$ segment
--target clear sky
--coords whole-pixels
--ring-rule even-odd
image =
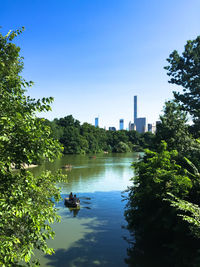
[[[126,128],[129,121],[133,121],[133,96],[138,95],[138,117],[147,117],[148,122],[153,123],[159,118],[165,101],[173,97],[172,91],[177,88],[167,83],[168,78],[163,67],[167,65],[166,59],[174,49],[182,52],[187,39],[193,39],[200,35],[200,0],[82,0],[0,0],[0,19],[1,31],[4,35],[9,30],[25,26],[26,30],[15,42],[20,46],[25,65],[23,76],[29,80],[33,80],[36,84],[27,92],[31,97],[38,98],[50,96],[54,97],[53,111],[41,115],[49,119],[58,118],[71,114],[82,123],[87,122],[94,124],[94,118],[99,115],[100,127],[114,126],[119,128],[119,119],[124,118]]]

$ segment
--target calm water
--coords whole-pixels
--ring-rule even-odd
[[[62,197],[66,198],[71,191],[77,194],[81,201],[81,205],[80,210],[74,209],[71,210],[64,206],[64,200],[57,204],[62,219],[61,223],[53,225],[56,235],[55,239],[48,242],[49,245],[55,249],[55,254],[51,256],[40,256],[41,266],[77,267],[100,266],[127,266],[124,261],[126,257],[126,250],[128,245],[124,238],[128,236],[128,231],[122,228],[126,223],[123,215],[125,203],[122,200],[122,191],[125,190],[130,183],[130,179],[133,175],[133,171],[130,166],[132,162],[136,160],[137,154],[129,153],[125,154],[119,154],[97,155],[95,159],[88,156],[72,155],[68,155],[52,164],[48,164],[32,169],[34,173],[38,174],[45,169],[56,170],[66,164],[70,164],[73,166],[72,171],[62,170],[68,174],[68,184],[59,184],[62,190]]]

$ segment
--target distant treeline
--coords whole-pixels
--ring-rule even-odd
[[[109,131],[102,128],[96,127],[88,123],[83,123],[82,126],[78,120],[74,119],[72,115],[50,121],[46,120],[46,124],[47,124],[51,127],[53,138],[57,139],[63,145],[64,149],[64,154],[76,154],[97,153],[105,151],[110,152],[117,152],[119,153],[135,151],[143,151],[144,148],[152,148],[153,142],[155,137],[152,133],[148,132],[142,134],[135,131],[128,131],[124,130],[116,131]]]

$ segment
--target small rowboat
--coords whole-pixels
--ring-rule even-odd
[[[73,200],[69,200],[69,198],[65,198],[64,201],[66,202],[64,202],[67,207],[79,207],[80,205],[80,200],[77,200],[75,203]]]
[[[68,164],[65,165],[61,167],[64,169],[69,170],[73,169],[72,168],[72,165]]]

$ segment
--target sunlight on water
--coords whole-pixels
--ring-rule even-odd
[[[53,164],[48,164],[39,167],[33,170],[37,176],[43,169],[49,169],[53,171],[67,164],[71,164],[73,169],[69,170],[63,169],[63,172],[68,174],[68,184],[59,184],[62,190],[62,194],[63,200],[71,192],[76,193],[80,199],[81,203],[80,209],[70,209],[64,206],[64,200],[57,204],[62,219],[61,223],[53,225],[56,235],[55,239],[48,241],[49,246],[54,248],[56,252],[53,256],[44,256],[40,255],[41,266],[85,267],[86,266],[127,266],[125,263],[127,244],[123,238],[128,236],[128,231],[122,228],[126,223],[123,214],[125,204],[122,200],[122,192],[131,184],[130,180],[133,176],[133,170],[131,167],[131,163],[136,160],[136,154],[130,153],[125,154],[97,155],[95,159],[85,156],[73,155],[64,157]]]

